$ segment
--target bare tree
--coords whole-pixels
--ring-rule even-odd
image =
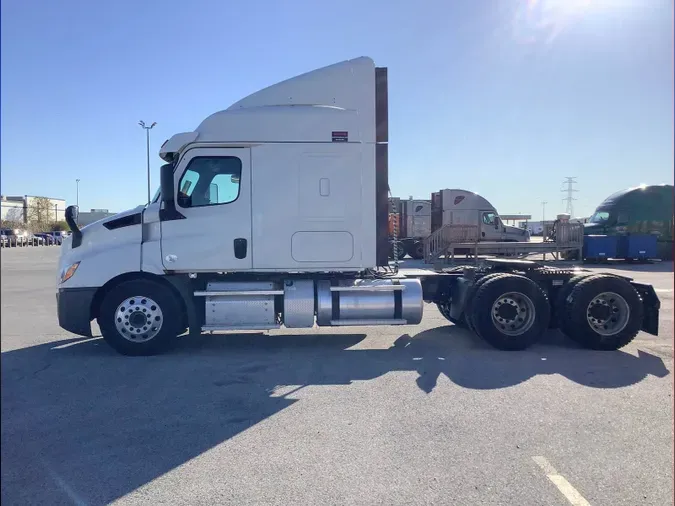
[[[19,207],[12,207],[7,209],[7,213],[3,222],[7,224],[6,228],[16,228],[20,226],[24,226],[23,217],[23,208]]]
[[[48,231],[54,220],[54,206],[48,198],[44,197],[33,197],[29,202],[27,212],[27,222],[30,229],[34,232]]]

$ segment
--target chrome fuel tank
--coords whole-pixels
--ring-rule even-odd
[[[417,324],[421,321],[423,313],[422,287],[419,279],[363,279],[359,280],[342,280],[336,283],[325,280],[317,281],[317,324],[321,326]]]

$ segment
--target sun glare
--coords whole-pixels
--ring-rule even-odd
[[[598,14],[611,9],[623,7],[636,6],[639,0],[524,0],[520,5],[514,20],[514,29],[516,38],[520,41],[526,43],[544,42],[549,43],[554,39],[571,24],[591,13]]]
[[[560,15],[575,16],[583,14],[592,4],[591,0],[535,0],[530,3],[541,3],[544,9]]]

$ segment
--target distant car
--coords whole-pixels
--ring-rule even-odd
[[[48,234],[51,238],[54,244],[61,245],[63,241],[63,239],[69,236],[71,232],[63,231],[53,231],[48,233]]]
[[[35,233],[33,235],[34,241],[34,245],[38,245],[47,244],[47,245],[56,244],[56,239],[49,233]]]
[[[39,233],[35,234],[31,233],[27,233],[27,244],[33,245],[34,246],[38,246],[43,245],[46,241],[45,237],[44,237]]]
[[[29,241],[29,235],[27,231],[20,229],[3,229],[0,231],[2,235],[6,237],[6,246],[26,246]]]

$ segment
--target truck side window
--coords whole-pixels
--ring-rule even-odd
[[[179,189],[177,203],[184,208],[225,204],[233,202],[238,198],[239,194],[242,164],[240,158],[229,156],[221,157],[196,157],[191,160],[181,178],[178,185]]]
[[[490,225],[494,225],[495,219],[496,214],[492,212],[484,212],[482,216],[482,220],[484,224]]]

